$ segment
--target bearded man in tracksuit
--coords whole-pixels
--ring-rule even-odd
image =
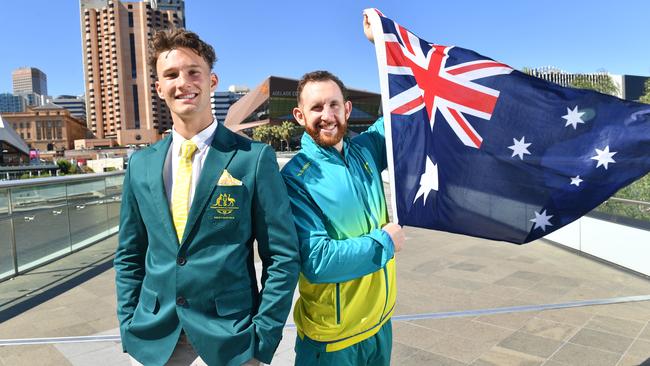
[[[304,75],[299,82],[297,91],[298,105],[293,111],[293,115],[306,131],[301,140],[302,150],[281,170],[287,186],[299,240],[302,267],[299,282],[300,296],[293,311],[298,333],[296,344],[296,365],[389,365],[392,345],[392,331],[390,319],[394,309],[396,293],[394,252],[399,251],[404,241],[404,235],[400,226],[389,222],[381,174],[387,165],[383,121],[379,120],[365,132],[351,139],[346,136],[347,124],[352,108],[344,85],[337,77],[326,71],[316,71]]]

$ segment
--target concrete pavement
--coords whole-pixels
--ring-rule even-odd
[[[583,300],[612,299],[638,295],[650,295],[650,280],[560,248],[542,240],[521,246],[407,227],[407,242],[404,250],[398,254],[398,301],[396,311],[392,365],[650,365],[650,301],[646,301],[575,307],[551,310],[536,310],[539,305],[569,303]],[[114,273],[109,264],[118,239],[114,236],[77,253],[0,285],[0,343],[9,339],[101,335],[116,335]],[[0,365],[128,365],[128,359],[122,352],[118,341],[103,342],[0,346]],[[293,365],[294,328],[288,328],[272,365]],[[530,305],[530,311],[497,313],[481,310]]]

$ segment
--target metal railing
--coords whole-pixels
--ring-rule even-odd
[[[0,280],[4,280],[62,257],[118,232],[120,206],[124,171],[116,172],[10,181],[0,182]]]

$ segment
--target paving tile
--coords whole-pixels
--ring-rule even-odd
[[[495,282],[494,283],[498,285],[518,288],[523,289],[528,289],[532,287],[535,283],[540,282],[541,276],[535,277],[532,272],[518,271],[514,273]]]
[[[552,361],[560,362],[569,365],[584,366],[582,365],[595,366],[615,366],[620,358],[620,354],[605,351],[593,348],[575,344],[567,343],[557,352],[551,357]]]
[[[513,334],[499,343],[500,347],[535,356],[546,358],[551,355],[561,346],[562,342],[546,338],[533,335],[521,331]]]
[[[84,353],[68,358],[71,364],[75,366],[89,365],[98,366],[130,366],[131,364],[130,357],[126,354],[119,352],[114,345],[110,347],[106,347],[89,352]]]
[[[465,363],[469,363],[491,348],[494,344],[494,342],[482,342],[474,339],[455,336],[450,334],[444,334],[444,336],[435,338],[433,344],[425,349],[426,351],[452,359],[464,362]]]
[[[407,366],[437,365],[438,366],[461,366],[466,364],[456,360],[450,359],[440,355],[435,354],[420,350],[414,354],[410,357],[400,361],[400,365]]]
[[[25,346],[4,347],[0,347],[0,358],[5,364],[15,366],[32,366],[36,365],[41,366],[73,366],[71,362],[69,361],[51,345],[23,345]]]
[[[469,290],[474,291],[479,290],[485,287],[489,286],[489,284],[485,282],[481,281],[477,281],[469,279],[462,277],[451,277],[436,275],[432,275],[428,277],[430,281],[434,281],[445,284],[444,286],[455,288],[463,290]]]
[[[459,270],[473,272],[477,272],[485,267],[486,266],[470,262],[461,262],[463,263],[458,263],[450,266],[450,268],[456,269]]]
[[[514,330],[518,330],[527,322],[532,318],[536,316],[537,312],[520,312],[516,313],[499,314],[481,316],[475,320],[477,321],[490,324]]]
[[[650,359],[650,341],[643,340],[637,339],[626,352],[626,355],[647,359]]]
[[[631,338],[636,338],[643,329],[645,325],[645,323],[638,321],[621,319],[609,316],[595,315],[590,321],[585,324],[585,328],[616,334]]]
[[[435,319],[419,320],[414,323],[432,329],[439,332],[477,341],[484,343],[489,343],[496,344],[502,339],[513,333],[513,330],[485,323],[480,322],[467,318],[448,318],[444,319]]]
[[[521,329],[521,331],[534,335],[559,341],[563,341],[573,336],[576,332],[577,328],[568,324],[560,323],[535,317],[528,321]]]
[[[561,323],[565,323],[571,325],[581,327],[589,321],[594,315],[588,312],[583,311],[582,308],[568,308],[564,309],[559,309],[545,310],[540,312],[535,316],[538,318],[549,320]]]
[[[648,321],[645,326],[643,330],[639,336],[639,338],[647,340],[650,340],[650,321]]]
[[[630,356],[624,356],[619,362],[616,366],[646,366],[650,365],[650,358],[642,358]]]
[[[634,339],[594,330],[583,328],[574,335],[569,341],[571,343],[577,344],[603,350],[620,354],[623,354],[632,343]]]
[[[399,342],[419,349],[424,350],[434,345],[437,339],[444,337],[444,334],[427,328],[406,323],[404,326],[398,329],[393,329],[393,338],[394,342]]]
[[[646,302],[628,303],[605,305],[585,307],[585,311],[589,311],[596,315],[600,315],[613,317],[623,319],[633,320],[645,322],[650,319],[650,307],[647,300]]]
[[[542,365],[545,359],[527,354],[500,347],[497,346],[485,353],[471,364],[473,366],[531,366]]]
[[[416,353],[420,351],[420,349],[407,345],[401,342],[398,342],[394,340],[393,343],[391,357],[391,364],[398,365],[402,365],[404,360],[410,357]]]

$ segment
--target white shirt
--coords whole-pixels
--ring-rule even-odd
[[[189,203],[188,208],[192,205],[195,190],[199,180],[201,172],[216,130],[219,125],[215,117],[209,126],[190,139],[197,145],[197,149],[194,154],[192,160],[192,174],[190,186]],[[163,177],[167,197],[170,208],[171,206],[173,187],[177,173],[179,163],[181,144],[187,140],[174,130],[172,132],[172,141],[166,157],[163,169]]]

